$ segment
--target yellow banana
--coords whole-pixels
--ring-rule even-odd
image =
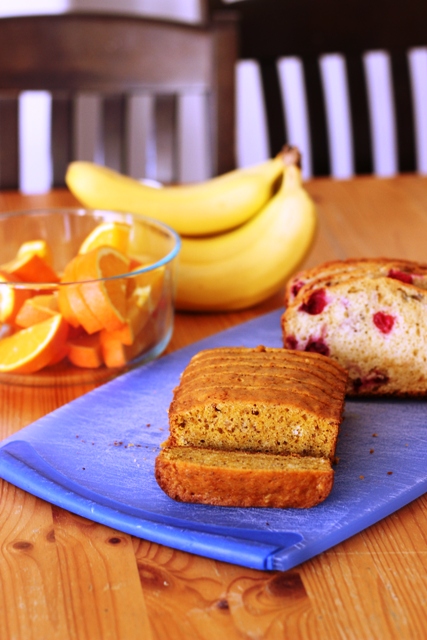
[[[258,214],[236,229],[213,237],[196,239],[184,238],[178,268],[178,277],[176,303],[177,308],[183,310],[235,310],[250,307],[266,299],[278,291],[288,278],[298,267],[309,251],[314,237],[317,219],[314,203],[303,187],[300,169],[295,162],[295,155],[288,155],[289,166],[284,168],[282,186]]]
[[[83,205],[90,208],[109,209],[143,214],[161,221],[175,229],[178,233],[189,236],[204,236],[233,228],[245,222],[258,212],[273,195],[276,181],[280,176],[283,169],[283,161],[280,155],[256,166],[234,170],[201,183],[156,188],[142,183],[137,180],[91,162],[77,161],[70,163],[65,178],[67,186]]]

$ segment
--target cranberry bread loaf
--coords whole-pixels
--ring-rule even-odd
[[[285,348],[222,348],[202,351],[193,358],[183,374],[174,395],[169,411],[170,433],[167,446],[188,446],[232,451],[236,450],[266,452],[277,454],[297,454],[333,459],[343,410],[347,376],[346,371],[332,360],[316,353],[300,353]]]
[[[222,451],[189,447],[165,447],[156,459],[155,470],[156,480],[164,492],[172,498],[179,501],[225,506],[244,507],[310,508],[325,500],[332,490],[334,478],[334,473],[329,459],[305,456],[288,456],[260,453],[251,453],[239,451]]]
[[[287,306],[281,320],[285,348],[301,351],[321,353],[332,358],[348,371],[349,377],[347,391],[348,395],[407,395],[419,396],[427,394],[427,344],[424,338],[427,332],[427,265],[409,261],[380,259],[336,261],[299,274],[289,282],[286,293]]]

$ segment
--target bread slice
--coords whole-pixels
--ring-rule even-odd
[[[427,333],[427,266],[413,262],[382,259],[357,260],[328,263],[300,275],[294,282],[302,283],[300,287],[289,285],[287,295],[289,303],[282,317],[283,342],[286,347],[306,352],[315,351],[331,357],[349,372],[347,395],[378,395],[423,396],[427,393],[427,344],[425,340]]]
[[[427,264],[407,260],[379,257],[381,258],[367,258],[340,260],[327,262],[315,267],[298,273],[288,281],[285,292],[285,307],[289,306],[302,288],[313,284],[320,285],[321,282],[328,286],[350,277],[356,277],[371,276],[376,277],[381,276],[388,277],[408,283],[414,284],[420,288],[427,289]]]
[[[156,480],[164,492],[172,498],[179,501],[223,506],[242,507],[310,508],[325,500],[333,488],[334,473],[329,460],[324,458],[292,455],[286,456],[261,453],[251,453],[239,451],[222,451],[189,447],[165,447],[156,459],[155,468]]]
[[[232,451],[245,451],[281,454],[296,454],[333,459],[343,410],[347,376],[346,370],[332,360],[316,353],[301,354],[295,351],[278,348],[224,348],[202,351],[194,357],[183,374],[179,385],[175,390],[169,413],[170,435],[166,445]]]

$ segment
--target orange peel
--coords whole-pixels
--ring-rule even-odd
[[[125,223],[111,221],[113,222],[104,222],[99,224],[90,232],[81,245],[78,252],[80,254],[88,253],[88,252],[101,246],[107,246],[112,247],[125,254],[127,254],[129,247],[129,241],[131,230],[131,226]]]

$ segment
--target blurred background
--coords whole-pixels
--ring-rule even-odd
[[[218,30],[218,24],[228,24],[227,44],[217,38],[212,46],[218,50],[204,65],[213,65],[205,77],[226,76],[232,66],[233,80],[217,100],[226,100],[228,109],[221,117],[212,108],[212,87],[209,83],[177,88],[172,97],[163,91],[156,95],[148,86],[128,92],[120,109],[124,146],[116,152],[107,139],[114,127],[111,107],[107,113],[101,93],[85,88],[72,94],[73,133],[69,154],[56,174],[52,152],[52,91],[19,89],[17,112],[18,146],[16,169],[20,189],[27,193],[43,192],[60,183],[64,167],[70,158],[89,160],[105,164],[139,179],[145,178],[168,182],[197,182],[236,166],[246,166],[260,162],[278,152],[285,142],[298,145],[303,154],[303,177],[330,175],[339,180],[366,173],[388,176],[401,172],[427,173],[427,68],[426,5],[418,0],[397,1],[280,0],[13,0],[0,0],[0,19],[6,25],[35,16],[76,15],[105,15],[111,20],[115,16],[127,21],[147,20],[153,24],[179,24],[191,34]],[[0,86],[0,188],[14,188],[14,177],[7,177],[5,144],[11,130],[4,115],[10,108],[7,81],[5,54],[3,49],[0,78],[6,78]],[[165,58],[179,55],[164,41]],[[233,124],[221,125],[222,139],[214,126],[233,117]],[[173,123],[174,133],[169,139],[164,132]],[[16,45],[11,35],[8,47]],[[218,146],[224,158],[219,161]]]

